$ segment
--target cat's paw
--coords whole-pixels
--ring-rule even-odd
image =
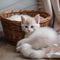
[[[20,52],[20,47],[16,47],[16,51],[19,52]]]
[[[21,45],[21,41],[18,41],[16,47],[17,45],[17,47]]]

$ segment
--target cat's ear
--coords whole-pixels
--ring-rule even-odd
[[[36,22],[39,23],[40,23],[40,14],[38,14],[34,17]]]
[[[21,23],[24,23],[25,19],[22,15],[21,18]]]

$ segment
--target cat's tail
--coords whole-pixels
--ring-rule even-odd
[[[24,57],[35,58],[43,58],[47,55],[46,54],[44,50],[36,50],[31,48],[33,47],[29,44],[25,43],[26,44],[22,44],[20,47],[20,51]]]
[[[46,54],[44,50],[34,50],[33,48],[33,51],[30,56],[30,58],[45,58],[46,56]]]

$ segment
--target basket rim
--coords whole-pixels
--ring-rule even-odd
[[[1,15],[6,14],[8,14],[21,12],[34,12],[43,13],[47,15],[48,17],[45,18],[44,21],[39,22],[41,23],[41,24],[46,22],[50,20],[51,18],[51,17],[47,12],[43,12],[32,10],[19,10],[15,11],[11,10],[13,11],[8,11],[1,13],[0,14],[0,20],[2,18],[6,20],[10,21],[12,20],[7,19]],[[20,22],[18,21],[11,21],[14,22]]]

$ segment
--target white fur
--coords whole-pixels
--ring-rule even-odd
[[[31,54],[30,57],[31,58],[45,58],[46,56],[46,52],[43,50],[35,50],[33,49]]]
[[[43,50],[43,48],[50,47],[53,46],[56,43],[56,40],[57,40],[57,33],[52,28],[49,28],[49,27],[39,27],[39,22],[38,21],[41,19],[36,18],[39,17],[40,18],[40,16],[38,15],[34,17],[34,19],[33,19],[33,23],[27,26],[30,26],[30,25],[34,24],[34,28],[35,28],[35,30],[33,30],[33,32],[31,33],[31,32],[28,32],[28,34],[26,33],[29,36],[19,41],[18,41],[18,43],[17,43],[17,51],[20,51],[23,54],[23,56],[25,56],[25,57],[29,57],[29,58],[42,58],[45,57],[45,54],[46,53],[45,50]],[[21,24],[21,25],[24,31],[26,32],[28,29],[27,30],[24,27],[25,24],[24,24],[23,25]],[[36,23],[36,21],[35,18],[38,19]],[[32,27],[30,30],[33,29]],[[28,19],[28,20],[30,20]],[[38,23],[37,22],[38,22]],[[35,27],[36,27],[36,28]],[[26,30],[26,31],[25,30]]]

